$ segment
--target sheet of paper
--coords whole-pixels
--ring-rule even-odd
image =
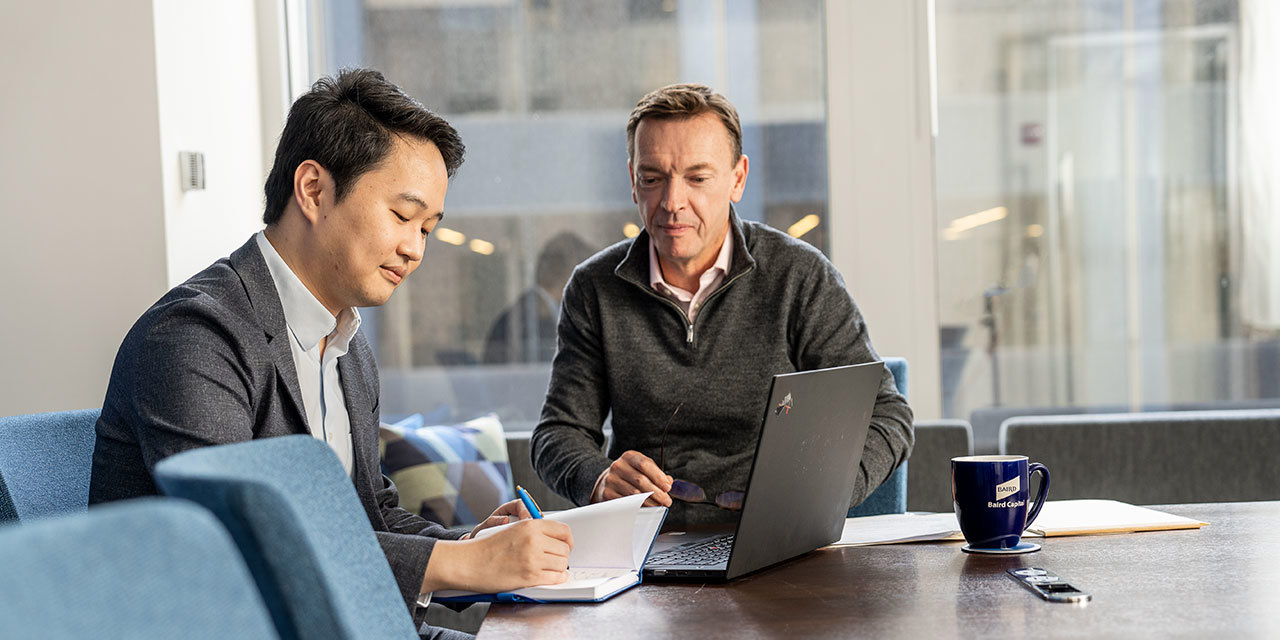
[[[573,568],[591,567],[596,568],[610,567],[632,569],[636,566],[633,560],[633,552],[637,515],[644,501],[651,494],[647,492],[546,515],[547,519],[557,520],[569,525],[573,533],[574,546],[570,554],[569,565]]]
[[[1037,537],[1198,528],[1208,523],[1114,500],[1052,500],[1047,502],[1036,520],[1022,537]],[[929,514],[894,514],[846,519],[841,539],[830,546],[851,546],[929,541],[963,540],[954,512]]]
[[[846,519],[841,539],[830,546],[852,546],[921,541],[960,539],[956,518],[953,513],[936,513],[934,514],[893,514],[852,518]]]
[[[569,563],[571,568],[614,568],[635,569],[639,566],[634,561],[634,537],[638,528],[638,514],[644,501],[651,494],[648,492],[562,511],[543,513],[546,519],[559,521],[569,525],[573,534],[574,546],[570,553]],[[503,525],[482,530],[477,537],[489,536],[511,525]]]
[[[633,537],[633,563],[631,567],[637,571],[641,568],[665,518],[666,507],[642,507],[635,521],[635,531]]]
[[[1040,532],[1047,536],[1095,533],[1106,533],[1198,528],[1206,523],[1148,508],[1111,500],[1068,500],[1056,501],[1050,500],[1045,505],[1038,517],[1031,526],[1032,531]]]

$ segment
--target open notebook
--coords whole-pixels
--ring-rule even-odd
[[[1052,500],[1047,502],[1036,520],[1022,537],[1047,537],[1200,528],[1208,523],[1147,508],[1111,500]],[[847,519],[841,540],[831,546],[849,546],[947,540],[964,540],[953,512],[929,514],[895,514]]]
[[[545,519],[561,521],[570,526],[575,544],[569,559],[569,580],[561,584],[530,587],[507,593],[483,594],[461,591],[437,591],[432,598],[436,602],[471,602],[480,601],[539,602],[602,601],[641,582],[641,569],[668,511],[665,507],[641,507],[650,493],[644,493],[564,511],[544,513]],[[491,535],[503,527],[494,527],[481,532],[478,537]],[[631,544],[619,544],[627,540]]]

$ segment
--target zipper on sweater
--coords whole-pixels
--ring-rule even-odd
[[[652,290],[651,288],[632,281],[637,286],[653,297],[657,298],[675,309],[686,324],[686,344],[692,345],[694,341],[694,323],[689,318],[688,313],[672,300]],[[707,302],[713,299],[734,282],[754,270],[754,267],[750,267],[722,284],[703,301],[702,305],[704,309]]]
[[[679,316],[684,322],[686,326],[686,344],[692,344],[694,335],[693,324],[689,318],[687,312],[672,300],[652,290],[651,288],[640,285],[633,282],[635,284],[649,295],[661,301],[676,310]]]
[[[705,309],[706,305],[718,295],[725,290],[734,282],[754,270],[754,267],[750,267],[737,275],[721,284],[716,290],[712,292],[702,301],[701,306]],[[694,329],[693,322],[689,320],[686,313],[685,317],[687,321],[687,344],[693,344],[694,338]]]

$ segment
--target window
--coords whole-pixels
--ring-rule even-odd
[[[325,36],[313,40],[317,74],[346,66],[371,66],[452,122],[468,146],[467,160],[449,187],[446,219],[431,239],[423,264],[385,307],[364,314],[379,357],[383,383],[382,412],[388,417],[420,411],[437,420],[462,420],[495,410],[508,429],[529,429],[536,423],[549,377],[560,292],[572,266],[598,250],[638,232],[639,217],[631,200],[626,166],[625,123],[632,106],[648,91],[676,81],[704,82],[727,96],[740,111],[751,172],[739,215],[787,230],[806,217],[819,223],[796,227],[796,233],[825,251],[827,203],[822,7],[821,0],[720,1],[686,0],[449,0],[331,0],[311,7]]]
[[[978,449],[991,450],[996,434],[979,414],[992,407],[1048,407],[1119,411],[1275,404],[1280,395],[1280,270],[1271,256],[1280,233],[1280,208],[1273,187],[1280,165],[1276,118],[1280,87],[1273,65],[1280,10],[1265,0],[1023,2],[1019,0],[937,0],[938,129],[936,163],[943,406],[947,417],[972,417]]]

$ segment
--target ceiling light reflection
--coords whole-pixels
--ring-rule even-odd
[[[788,234],[795,238],[799,238],[815,228],[820,224],[820,217],[815,214],[810,214],[805,216],[793,224],[788,229]]]

